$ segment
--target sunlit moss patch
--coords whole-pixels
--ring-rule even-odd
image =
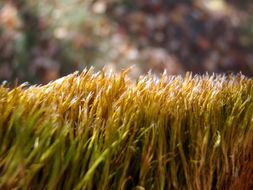
[[[160,189],[191,190],[235,189],[248,190],[252,187],[253,165],[253,80],[247,78],[242,75],[215,75],[193,76],[188,73],[185,77],[177,76],[167,76],[165,72],[159,79],[150,74],[141,77],[136,81],[128,80],[124,71],[119,75],[104,72],[95,73],[91,70],[86,70],[79,74],[74,73],[44,86],[33,86],[23,85],[10,89],[3,84],[0,88],[0,189],[73,189],[102,190],[139,189],[156,190]]]

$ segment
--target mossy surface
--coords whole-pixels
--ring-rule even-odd
[[[90,190],[97,189],[101,190],[140,189],[154,190],[173,189],[197,190],[230,189],[248,190],[252,187],[253,165],[253,80],[247,78],[242,75],[232,75],[192,76],[188,73],[185,77],[161,75],[159,79],[151,75],[141,77],[135,82],[128,80],[124,71],[119,76],[111,73],[95,73],[91,70],[85,70],[81,74],[75,73],[44,86],[32,86],[22,85],[9,90],[4,84],[0,88],[0,189],[86,189]]]

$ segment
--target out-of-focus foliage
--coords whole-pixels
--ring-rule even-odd
[[[236,72],[240,71],[249,76],[253,76],[252,40],[253,32],[251,13],[253,4],[250,0],[246,1],[220,0],[182,0],[178,1],[170,0],[77,0],[70,1],[66,0],[25,0],[21,1],[9,0],[2,0],[0,4],[0,81],[5,80],[13,81],[14,80],[44,83],[76,70],[81,70],[85,67],[95,66],[98,70],[103,66],[115,70],[120,70],[134,64],[135,68],[131,76],[135,77],[151,69],[158,74],[166,68],[170,74],[181,74],[188,70],[195,73],[212,72]]]
[[[1,9],[1,59],[0,76],[1,80],[6,79],[12,79],[17,77],[20,80],[26,80],[33,81],[42,80],[42,82],[46,82],[77,69],[81,69],[86,66],[96,62],[96,57],[105,57],[98,51],[103,42],[100,35],[98,26],[102,27],[103,23],[107,28],[106,18],[100,18],[101,16],[94,16],[89,9],[90,6],[86,3],[74,1],[70,4],[69,1],[38,1],[26,0],[18,3],[7,1],[2,2]]]
[[[115,11],[111,14],[113,18],[119,22],[121,28],[129,34],[135,37],[139,48],[144,50],[152,48],[148,55],[147,64],[156,70],[160,71],[165,68],[172,69],[171,73],[174,74],[182,73],[186,70],[190,70],[197,73],[202,73],[206,71],[213,72],[236,72],[241,71],[252,77],[252,50],[250,44],[251,38],[246,39],[244,34],[241,29],[249,26],[247,20],[250,14],[242,7],[237,9],[236,4],[219,0],[193,1],[169,1],[157,0],[155,1],[131,1],[132,5],[126,4],[120,6],[125,7],[119,10],[119,6],[115,5]],[[153,52],[158,52],[164,56],[159,56]],[[248,1],[247,5],[252,4]]]

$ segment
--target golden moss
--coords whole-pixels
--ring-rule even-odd
[[[252,121],[253,111],[253,81],[241,75],[233,76],[215,75],[193,76],[189,73],[183,78],[179,76],[167,76],[165,72],[159,79],[150,74],[139,78],[136,82],[128,80],[126,76],[127,71],[123,72],[118,76],[111,73],[95,73],[91,70],[85,70],[81,74],[75,73],[57,80],[45,86],[32,86],[22,85],[10,90],[2,84],[0,91],[0,189],[20,188],[25,189],[137,189],[187,189],[191,190],[232,189],[249,189],[252,184],[253,168],[253,125]]]

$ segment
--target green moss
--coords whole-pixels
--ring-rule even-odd
[[[126,76],[127,71],[117,75],[104,73],[94,74],[92,70],[87,70],[79,74],[75,73],[44,86],[20,86],[13,89],[7,89],[4,85],[0,87],[0,189],[133,189],[190,189],[194,190],[211,189],[243,189],[248,190],[252,184],[253,166],[252,152],[253,144],[253,125],[252,121],[253,107],[253,81],[241,75],[235,75],[192,76],[188,73],[185,78],[168,76],[164,74],[158,79],[151,75],[140,78],[135,82],[128,80]]]

